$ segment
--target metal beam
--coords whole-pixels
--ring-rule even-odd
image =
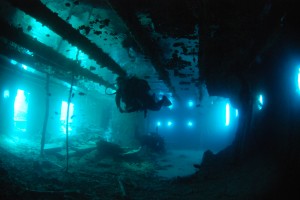
[[[72,26],[58,16],[58,14],[51,11],[51,10],[38,0],[5,0],[10,2],[12,6],[16,7],[33,17],[38,21],[45,25],[72,44],[77,47],[96,61],[99,65],[107,68],[113,72],[121,76],[126,75],[126,71],[118,64],[106,53],[95,44],[90,41],[89,39],[82,35],[79,31],[75,30]]]
[[[58,53],[53,49],[41,43],[34,39],[30,36],[23,33],[23,31],[10,25],[6,22],[0,19],[0,26],[2,27],[2,31],[0,31],[0,35],[9,40],[14,42],[18,45],[25,48],[34,53],[34,56],[25,55],[14,49],[10,48],[2,43],[0,53],[9,57],[14,55],[26,62],[32,63],[32,67],[40,71],[43,71],[42,68],[35,67],[35,63],[40,62],[38,63],[43,63],[54,68],[56,70],[60,70],[66,74],[70,74],[72,73],[76,76],[81,76],[99,84],[108,87],[112,87],[110,83],[106,81],[102,78],[86,69],[83,68],[74,61],[69,59]]]

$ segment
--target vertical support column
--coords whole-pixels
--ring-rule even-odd
[[[73,74],[72,79],[71,86],[70,88],[68,102],[67,110],[66,123],[66,172],[68,172],[69,160],[69,136],[68,138],[69,134],[69,128],[68,130],[69,124],[69,113],[70,105],[72,97],[73,90],[74,76]]]
[[[46,87],[45,85],[46,92],[46,106],[44,120],[42,132],[41,143],[41,150],[40,155],[42,156],[44,155],[44,151],[45,139],[47,128],[49,113],[49,102],[50,104],[49,97],[49,93],[50,95],[49,88],[49,80],[50,76],[47,72],[46,77],[47,75],[46,80]]]

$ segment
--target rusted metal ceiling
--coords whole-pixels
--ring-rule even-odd
[[[47,69],[37,66],[36,63],[40,63],[47,64],[47,66],[51,66],[54,70],[60,71],[60,73],[66,75],[57,77],[63,80],[68,80],[70,83],[71,76],[75,76],[88,79],[107,87],[115,87],[111,85],[111,84],[95,74],[79,66],[77,62],[66,58],[49,47],[35,40],[31,37],[23,33],[23,31],[14,27],[10,25],[6,22],[0,19],[0,26],[2,27],[2,31],[0,32],[0,36],[12,41],[18,45],[27,49],[33,53],[33,56],[25,55],[20,52],[16,51],[13,47],[9,45],[9,42],[6,43],[2,42],[1,45],[1,54],[15,58],[25,64],[32,66],[36,66],[41,71],[47,73]],[[50,60],[49,57],[55,59]],[[54,75],[58,76],[58,72]]]
[[[58,14],[53,12],[42,3],[40,1],[34,0],[23,1],[21,0],[8,0],[12,5],[22,10],[36,19],[70,42],[86,53],[95,60],[101,65],[108,68],[115,73],[121,76],[125,75],[126,73],[114,60],[93,43],[81,34],[70,25],[60,18],[59,19]]]
[[[65,0],[61,1],[55,0],[30,0],[26,1],[18,0],[4,0],[10,5],[18,10],[22,11],[46,26],[64,40],[68,41],[71,45],[75,46],[98,64],[95,68],[94,66],[84,67],[87,69],[106,68],[117,75],[136,74],[148,80],[150,84],[157,93],[166,93],[174,97],[185,96],[185,93],[196,97],[198,73],[198,54],[199,42],[197,26],[197,17],[193,5],[199,4],[195,1],[183,2],[174,0],[168,1],[144,1],[128,0],[124,1],[110,0],[101,0],[97,1],[91,0]],[[31,24],[20,18],[20,24],[22,20],[23,33],[36,37],[30,32]],[[114,78],[110,75],[108,76],[100,71],[92,71],[98,76],[103,78],[103,80],[111,83]],[[50,46],[55,50],[62,54],[61,47],[49,44],[49,41],[46,45]],[[182,89],[182,82],[190,82],[190,87]],[[16,21],[13,26],[20,28]],[[47,34],[48,39],[54,36]],[[111,40],[110,44],[105,41]],[[9,23],[10,18],[6,17]],[[11,12],[16,12],[13,8]],[[120,53],[115,53],[116,49]],[[54,59],[49,57],[50,60]]]

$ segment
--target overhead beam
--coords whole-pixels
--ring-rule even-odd
[[[76,30],[69,24],[58,16],[58,14],[51,11],[51,10],[38,0],[5,0],[10,2],[12,6],[16,7],[29,15],[33,17],[38,21],[48,27],[73,45],[77,47],[88,55],[98,63],[99,65],[107,68],[120,76],[126,75],[126,71],[118,64],[106,53],[100,48],[96,44],[92,43],[89,39],[84,36],[77,30]]]
[[[54,69],[59,70],[65,72],[65,74],[72,73],[76,76],[81,76],[99,84],[108,87],[112,87],[110,83],[106,81],[102,78],[86,69],[82,68],[77,62],[69,59],[58,53],[53,49],[41,43],[34,39],[30,36],[25,34],[22,30],[14,27],[10,25],[6,22],[0,19],[0,25],[2,29],[0,32],[0,36],[1,36],[9,40],[14,42],[18,45],[25,48],[34,53],[34,56],[29,56],[23,55],[18,51],[13,49],[2,43],[0,53],[9,57],[14,55],[26,62],[34,64],[30,66],[35,67],[34,63],[38,62],[43,63],[54,68]],[[37,70],[42,71],[42,68],[36,68]]]

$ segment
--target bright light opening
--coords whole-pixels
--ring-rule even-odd
[[[66,134],[66,125],[67,117],[68,103],[66,101],[62,101],[61,112],[60,121],[61,119],[61,129],[64,134]],[[68,131],[71,132],[72,130],[71,124],[72,122],[74,110],[74,104],[72,103],[70,103],[69,108],[69,117],[68,122],[69,126],[68,127]]]
[[[64,122],[65,124],[67,119],[67,115],[68,103],[66,101],[62,101],[61,112],[60,120]],[[68,122],[71,123],[72,121],[74,110],[74,104],[72,103],[70,103],[69,110],[69,117]]]
[[[9,90],[5,90],[3,94],[3,96],[4,98],[8,98],[10,95]]]
[[[17,63],[17,61],[13,60],[11,60],[10,63],[14,65],[18,64]]]
[[[260,94],[258,98],[258,109],[261,110],[263,106],[263,102],[264,104],[263,100],[263,96]]]
[[[190,121],[188,121],[187,125],[188,127],[192,127],[193,125],[194,124]]]
[[[28,101],[29,93],[28,93],[23,90],[18,89],[17,92],[17,94],[14,103],[14,126],[16,131],[25,132],[26,132],[27,122],[28,103]]]
[[[225,126],[229,126],[230,122],[230,106],[228,102],[226,105],[226,117]]]
[[[167,125],[170,126],[172,126],[173,123],[170,121],[168,121]]]

